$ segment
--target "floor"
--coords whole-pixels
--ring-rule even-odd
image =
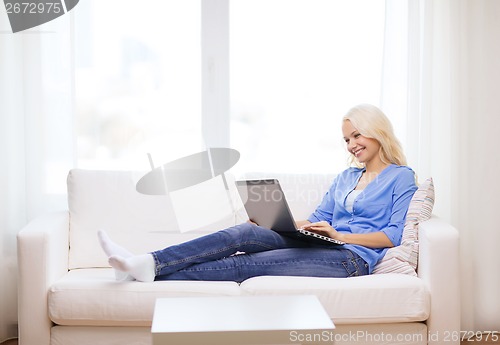
[[[470,339],[469,341],[463,341],[462,340],[461,345],[471,345],[469,344],[481,345],[500,344],[500,340],[494,342],[490,340],[491,341],[486,341],[482,340],[482,341]],[[17,340],[10,340],[0,344],[1,345],[18,345],[18,344]]]

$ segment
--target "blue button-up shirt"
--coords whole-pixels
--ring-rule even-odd
[[[410,201],[417,188],[413,170],[407,166],[389,165],[370,183],[366,187],[356,198],[351,213],[346,209],[345,205],[348,194],[355,188],[365,169],[350,167],[337,176],[329,190],[324,197],[321,203],[308,219],[311,222],[327,221],[333,228],[340,232],[356,234],[363,234],[381,231],[386,234],[395,247],[400,244],[406,216]],[[385,254],[388,248],[369,248],[358,245],[347,244],[343,247],[356,253],[368,263],[370,274],[376,264]]]

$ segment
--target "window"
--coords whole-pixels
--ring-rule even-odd
[[[144,0],[140,6],[129,0],[88,0],[75,11],[77,72],[76,77],[79,167],[145,169],[148,165],[146,153],[152,153],[156,165],[225,142],[242,153],[237,171],[337,172],[346,167],[346,155],[340,128],[340,119],[351,106],[362,102],[379,103],[384,27],[384,0],[335,1],[331,0]]]
[[[233,147],[241,151],[244,170],[303,172],[338,172],[346,167],[347,158],[340,126],[342,117],[349,108],[363,102],[378,104],[379,100],[383,45],[384,1],[278,0],[231,1],[231,43],[231,140]]]
[[[174,1],[144,0],[140,2],[128,0],[88,0],[80,3],[75,14],[76,83],[78,166],[87,168],[130,169],[140,170],[149,167],[147,153],[151,153],[157,165],[185,154],[199,151],[202,146],[201,129],[200,1]]]

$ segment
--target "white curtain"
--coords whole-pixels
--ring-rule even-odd
[[[5,11],[0,11],[0,222],[0,342],[17,336],[17,271],[16,234],[26,223],[41,213],[66,208],[65,185],[65,178],[69,169],[73,166],[73,131],[72,123],[73,95],[71,78],[72,62],[70,38],[71,30],[69,16],[64,16],[37,28],[26,32],[12,33]]]
[[[399,114],[399,121],[407,130],[402,134],[409,163],[421,178],[433,176],[436,187],[436,201],[434,213],[453,224],[460,231],[461,241],[462,286],[462,330],[498,331],[500,326],[500,252],[497,248],[500,238],[499,226],[496,217],[500,185],[498,179],[500,156],[496,150],[498,143],[496,132],[500,129],[500,94],[498,85],[500,78],[500,24],[500,2],[495,0],[387,0],[387,16],[382,105],[386,112]]]

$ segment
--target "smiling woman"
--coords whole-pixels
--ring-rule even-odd
[[[365,124],[367,132],[387,132],[381,135],[389,140],[396,140],[390,127],[377,127],[386,116],[375,106],[363,105],[351,108],[344,120],[344,135],[349,138],[349,148],[361,168],[349,167],[336,176],[321,202],[306,220],[297,220],[296,224],[305,230],[334,239],[339,246],[327,247],[322,243],[304,241],[300,238],[288,237],[278,228],[268,224],[257,224],[252,220],[181,243],[136,256],[115,242],[103,231],[98,231],[98,238],[111,266],[116,270],[118,279],[133,279],[144,282],[159,280],[181,280],[234,281],[240,283],[252,277],[265,276],[297,276],[342,278],[370,274],[389,248],[400,244],[409,203],[416,190],[414,173],[412,169],[393,160],[394,156],[405,157],[402,151],[395,154],[379,153],[398,145],[388,145],[373,138],[365,138],[361,131],[351,125],[349,118],[354,118]],[[355,189],[362,190],[348,207],[346,201]],[[368,185],[358,185],[362,177],[373,179]],[[382,161],[382,157],[390,157],[388,162]],[[359,154],[358,145],[363,148]],[[234,255],[237,251],[243,255]]]
[[[372,105],[366,104],[361,104],[351,109],[343,119],[343,127],[344,139],[347,144],[348,151],[353,154],[350,158],[350,163],[360,166],[359,163],[366,165],[365,161],[369,158],[367,157],[363,158],[359,156],[364,153],[366,148],[371,158],[375,152],[380,155],[380,161],[386,164],[393,162],[399,165],[406,165],[407,163],[400,141],[396,136],[390,120],[380,109]],[[383,150],[379,150],[381,146]],[[360,145],[358,146],[358,140]]]

